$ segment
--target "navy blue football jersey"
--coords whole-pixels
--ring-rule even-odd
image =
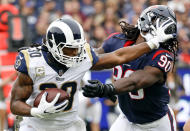
[[[108,37],[104,42],[102,47],[103,47],[105,53],[113,52],[114,51],[120,48],[128,46],[134,43],[134,41],[130,41],[126,39],[125,34],[121,33],[114,33],[109,36]]]
[[[121,95],[118,96],[119,100],[119,105],[122,111],[128,119],[131,122],[141,124],[148,123],[159,119],[165,115],[168,111],[168,107],[167,105],[169,102],[169,91],[167,87],[166,89],[165,83],[159,84],[161,83],[155,83],[153,86],[141,89]],[[113,72],[115,80],[125,77],[127,77],[136,70],[143,69],[147,66],[151,66],[160,69],[164,74],[165,79],[166,81],[167,72],[169,72],[171,68],[173,59],[171,55],[167,50],[160,48],[156,50],[155,50],[140,57],[135,60],[125,64],[118,66],[115,67]],[[113,51],[119,48],[123,47],[124,44],[119,45],[124,40],[116,39],[112,37],[108,39],[114,39],[115,41],[111,40],[109,44],[105,43],[104,44],[104,49],[111,48],[108,50]],[[113,46],[118,43],[117,47]],[[106,47],[109,46],[111,47]]]

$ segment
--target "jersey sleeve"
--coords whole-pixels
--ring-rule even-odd
[[[15,65],[14,63],[14,68],[18,71],[25,74],[28,74],[28,72],[26,60],[24,55],[23,52],[19,52],[17,57],[16,58]]]
[[[171,70],[172,66],[173,58],[170,53],[169,51],[165,50],[158,50],[154,52],[148,57],[149,59],[147,63],[147,65],[158,68],[164,72],[165,73],[169,72]]]
[[[99,58],[98,57],[92,48],[89,44],[85,44],[85,48],[88,55],[92,63],[92,65],[94,65],[98,62]]]
[[[120,34],[117,32],[115,33],[110,34],[107,38],[103,43],[102,48],[103,48],[105,53],[113,52],[112,51],[112,49],[111,51],[112,47],[112,44],[116,44],[112,41],[114,41],[113,38],[116,34]]]

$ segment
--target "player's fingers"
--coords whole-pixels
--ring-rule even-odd
[[[57,93],[56,97],[54,99],[51,103],[53,105],[57,102],[60,96],[60,93]]]
[[[160,19],[159,17],[156,21],[156,28],[159,28],[160,26]]]
[[[69,101],[68,100],[64,100],[64,101],[58,104],[55,104],[57,105],[53,108],[56,110],[62,109],[67,106]]]
[[[99,80],[89,80],[87,81],[91,84],[94,84],[99,83]]]
[[[70,101],[66,100],[64,101],[58,105],[56,106],[55,107],[56,112],[58,112],[65,109],[67,106],[69,102]]]
[[[41,99],[40,103],[48,102],[46,100],[46,98],[48,93],[46,92],[44,92]]]
[[[167,40],[173,38],[177,37],[176,36],[175,32],[174,34],[168,34],[167,36]]]
[[[91,86],[86,85],[86,86],[82,88],[85,92],[96,92],[97,89],[95,88],[97,87]]]
[[[155,27],[152,25],[150,27],[154,33],[153,35],[157,35],[156,31],[157,31]]]
[[[97,96],[93,95],[95,94],[91,92],[86,93],[88,92],[83,92],[83,94],[85,97],[89,97],[93,98]]]
[[[167,25],[172,22],[173,24],[174,22],[170,17],[169,19],[161,24],[161,27],[165,27]]]
[[[88,88],[83,87],[82,89],[84,93],[85,92],[87,93],[91,92]]]
[[[175,23],[172,21],[168,23],[163,27],[163,31],[164,30],[166,29],[173,24]]]

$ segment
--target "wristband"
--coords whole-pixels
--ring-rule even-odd
[[[31,116],[36,117],[40,117],[38,108],[31,108],[30,112]]]
[[[157,39],[154,38],[146,42],[148,46],[149,46],[151,50],[159,48],[159,42],[158,44]]]

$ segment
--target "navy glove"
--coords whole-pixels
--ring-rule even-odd
[[[84,86],[83,88],[82,86],[83,94],[84,96],[93,98],[94,97],[106,97],[110,99],[111,101],[116,102],[117,98],[115,95],[116,94],[115,91],[115,86],[114,88],[113,84],[104,84],[102,83],[98,80],[88,80],[89,84]]]

